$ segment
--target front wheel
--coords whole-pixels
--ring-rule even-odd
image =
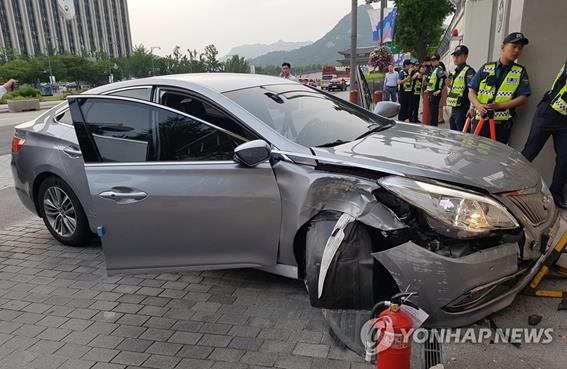
[[[58,241],[66,245],[73,246],[83,246],[89,242],[94,236],[90,230],[87,218],[81,205],[78,199],[68,184],[57,177],[49,177],[41,183],[38,193],[38,205],[40,215],[49,231]]]
[[[312,219],[307,230],[306,239],[305,268],[305,284],[307,288],[312,306],[330,309],[370,309],[374,304],[374,263],[372,254],[372,238],[368,228],[362,223],[354,221],[346,225],[343,231],[345,235],[329,267],[325,277],[321,296],[319,296],[319,277],[323,254],[328,241],[335,233],[335,227],[342,214],[335,212],[324,212]]]

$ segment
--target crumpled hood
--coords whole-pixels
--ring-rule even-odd
[[[537,187],[541,178],[539,174],[520,153],[506,145],[487,139],[446,129],[441,129],[414,124],[398,123],[396,125],[383,131],[372,134],[362,139],[329,148],[312,148],[317,156],[338,160],[384,172],[414,177],[424,177],[463,185],[483,189],[491,193],[497,193]]]

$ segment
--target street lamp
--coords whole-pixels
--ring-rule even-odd
[[[153,46],[151,46],[150,49],[151,58],[152,62],[152,75],[153,77],[155,73],[154,60],[153,50],[156,49],[161,50],[161,47]]]

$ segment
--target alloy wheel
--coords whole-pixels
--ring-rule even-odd
[[[59,187],[51,186],[45,192],[43,203],[43,210],[48,222],[51,227],[59,236],[66,237],[72,236],[76,229],[77,223],[77,215],[71,199],[65,191]]]

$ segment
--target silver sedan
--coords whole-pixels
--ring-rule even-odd
[[[112,84],[93,89],[16,128],[12,149],[12,167],[17,193],[25,205],[42,217],[53,236],[66,245],[81,246],[96,234],[101,238],[108,272],[137,272],[252,267],[305,281],[312,306],[334,309],[365,309],[398,291],[408,289],[420,293],[414,301],[430,314],[428,325],[456,326],[471,323],[511,304],[514,298],[539,269],[557,233],[564,230],[548,190],[538,173],[513,149],[489,140],[456,132],[396,122],[318,90],[272,76],[217,74],[191,74],[149,78]],[[396,115],[385,104],[384,115]]]

